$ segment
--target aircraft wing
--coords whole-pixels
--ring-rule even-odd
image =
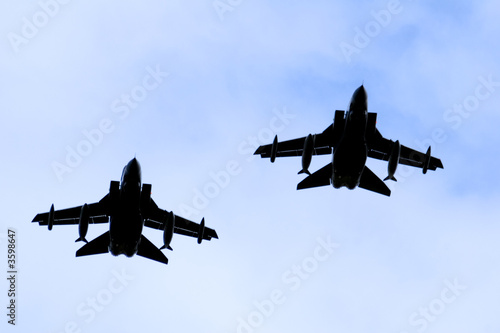
[[[368,156],[372,158],[388,161],[394,141],[383,138],[378,129],[375,129],[375,134],[367,139],[368,151]],[[415,167],[423,168],[426,158],[426,154],[412,149],[401,144],[401,147],[399,163]],[[435,170],[438,168],[443,168],[443,165],[440,159],[431,156],[429,162],[428,170]]]
[[[147,213],[146,212],[145,226],[156,229],[164,230],[167,219],[170,212],[159,208],[151,198],[151,203]],[[200,224],[186,219],[175,214],[174,234],[175,233],[196,238],[198,237],[198,233],[200,229]],[[202,239],[206,240],[210,240],[214,238],[218,239],[218,236],[215,230],[205,226]]]
[[[280,142],[279,141],[276,156],[277,157],[302,156],[304,144],[306,137]],[[331,154],[331,147],[327,145],[323,144],[319,145],[316,141],[314,147],[312,155],[320,155]],[[262,158],[270,158],[271,156],[272,144],[260,146],[254,153],[254,155],[261,155]]]
[[[103,223],[107,223],[109,219],[108,218],[107,201],[108,203],[108,195],[107,195],[97,203],[88,204],[89,216],[89,224]],[[60,210],[54,210],[54,225],[67,225],[78,224],[82,208],[82,206],[79,206]],[[33,222],[37,222],[41,225],[48,225],[49,212],[41,213],[36,215],[32,221]]]
[[[344,130],[345,120],[345,111],[341,110],[336,110],[335,113],[334,122],[321,133],[314,135],[314,146],[312,151],[312,155],[323,155],[332,153],[332,149],[340,139]],[[276,153],[276,157],[297,156],[302,156],[303,154],[306,137],[280,142],[277,142]],[[262,158],[271,158],[272,156],[273,144],[259,146],[253,155],[261,155]]]
[[[314,135],[314,147],[311,155],[320,155],[331,154],[334,143],[332,140],[333,128],[333,124],[326,129],[322,133]],[[302,156],[306,137],[302,137],[300,138],[286,141],[278,142],[277,143],[276,157]],[[273,144],[269,144],[267,145],[261,145],[254,153],[254,155],[261,155],[262,158],[270,158],[271,156]]]

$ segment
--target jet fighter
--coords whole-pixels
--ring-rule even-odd
[[[353,94],[347,111],[336,110],[333,123],[321,133],[287,141],[279,142],[276,135],[272,144],[260,146],[254,154],[268,159],[273,163],[277,157],[296,156],[302,156],[302,169],[298,172],[309,175],[297,185],[297,189],[302,189],[330,185],[336,188],[345,187],[352,189],[359,187],[388,196],[391,192],[385,183],[372,172],[366,165],[367,157],[388,161],[388,176],[383,180],[391,180],[396,181],[395,174],[398,164],[402,164],[421,168],[424,174],[429,170],[435,170],[443,167],[441,160],[432,156],[430,146],[425,154],[412,149],[400,144],[398,140],[394,141],[383,138],[376,126],[377,113],[368,112],[367,103],[367,95],[364,87],[362,84]],[[308,170],[313,155],[324,155],[332,153],[332,162],[312,174]]]
[[[32,222],[37,222],[51,230],[54,225],[79,224],[79,237],[75,242],[82,241],[87,243],[76,252],[76,257],[110,252],[115,256],[123,254],[130,258],[135,254],[167,264],[168,260],[161,250],[166,248],[172,250],[170,243],[174,233],[196,238],[199,245],[204,240],[210,240],[218,237],[216,231],[205,226],[204,218],[199,224],[176,215],[171,211],[161,210],[151,197],[151,184],[141,184],[141,166],[135,157],[123,169],[121,181],[111,181],[109,193],[104,196],[99,202],[61,210],[54,210],[53,203],[49,212],[37,214]],[[144,226],[156,229],[163,230],[163,246],[159,249],[144,236],[142,232]],[[109,230],[89,242],[85,239],[89,224],[109,223]]]

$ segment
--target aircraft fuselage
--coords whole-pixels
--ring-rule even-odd
[[[353,94],[346,116],[343,134],[337,145],[334,147],[332,161],[332,184],[334,188],[339,188],[344,186],[352,190],[359,185],[361,176],[367,159],[367,146],[365,136],[367,125],[368,114],[367,107],[367,96],[364,87],[360,86]]]
[[[140,208],[141,186],[141,169],[138,161],[134,158],[125,166],[122,175],[119,196],[115,211],[110,217],[110,224],[109,228],[110,240],[109,251],[116,256],[124,253],[129,258],[137,253],[139,244],[141,238],[144,221],[141,214]]]

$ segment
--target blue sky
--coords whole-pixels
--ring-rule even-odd
[[[174,1],[85,3],[72,1],[43,0],[39,2],[3,3],[0,12],[0,86],[1,134],[4,162],[0,167],[4,192],[0,237],[5,268],[7,228],[16,228],[18,265],[17,326],[8,325],[6,315],[0,324],[3,332],[100,332],[151,329],[193,332],[332,332],[498,332],[499,295],[498,201],[500,197],[497,164],[500,88],[498,3],[492,0],[473,4],[466,1],[338,1]],[[301,158],[280,159],[274,164],[251,155],[255,145],[270,143],[275,133],[282,141],[322,131],[331,123],[335,109],[345,109],[354,90],[363,82],[368,92],[369,110],[378,113],[377,126],[384,136],[423,151],[432,142],[432,154],[442,159],[445,169],[423,175],[417,170],[399,167],[390,199],[367,191],[326,188],[296,191]],[[58,209],[99,201],[108,191],[110,180],[119,180],[123,166],[135,155],[142,165],[143,182],[152,184],[153,197],[159,206],[199,222],[205,216],[207,225],[217,230],[221,239],[197,245],[195,240],[176,235],[168,267],[139,257],[128,258],[103,255],[75,259],[77,227],[56,227],[50,232],[29,221],[52,204]],[[386,163],[370,160],[367,165],[382,178],[387,174]],[[330,156],[315,157],[309,170],[316,171],[330,161]],[[160,247],[162,233],[147,229],[144,234]],[[88,240],[106,231],[106,226],[90,226]],[[8,284],[4,278],[2,304],[8,305]]]

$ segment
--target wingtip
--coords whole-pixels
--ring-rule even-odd
[[[263,150],[262,146],[259,146],[255,151],[253,154],[254,155],[260,155],[261,153],[262,148]]]

